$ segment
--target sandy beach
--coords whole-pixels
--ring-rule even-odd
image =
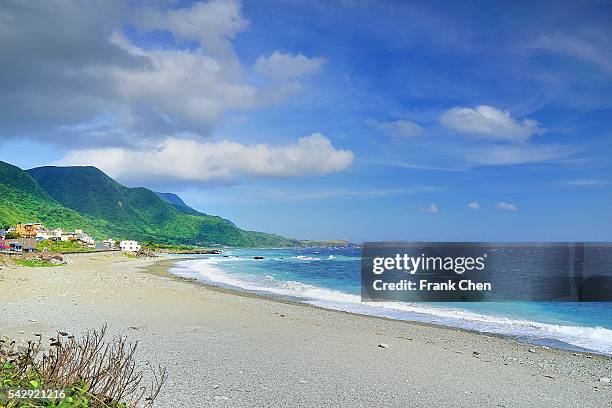
[[[139,360],[162,364],[168,368],[169,378],[157,403],[163,407],[240,406],[473,407],[612,407],[612,384],[599,380],[612,377],[612,358],[524,344],[512,339],[434,326],[362,316],[262,298],[208,287],[172,277],[166,272],[173,259],[135,260],[118,253],[70,255],[70,265],[48,268],[4,267],[0,270],[0,335],[24,340],[33,339],[33,333],[53,334],[60,330],[77,333],[107,324],[110,334],[127,335],[130,340],[139,341]]]

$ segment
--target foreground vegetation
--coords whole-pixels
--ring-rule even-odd
[[[74,241],[65,241],[45,240],[37,243],[37,251],[44,251],[61,253],[66,252],[88,252],[95,251],[95,249],[86,247]]]
[[[14,342],[0,341],[0,407],[56,407],[60,408],[95,407],[111,408],[128,407],[148,407],[152,406],[166,378],[166,369],[159,367],[146,372],[137,368],[135,357],[137,343],[128,343],[125,337],[116,337],[109,342],[105,340],[106,326],[100,330],[88,331],[79,339],[60,331],[56,337],[50,339],[49,347],[46,351],[42,346],[41,334],[36,342],[30,342],[22,349],[18,349]],[[25,399],[9,398],[9,390],[21,390],[26,395],[50,395],[54,398],[42,399]],[[49,389],[58,390],[54,393],[46,393]],[[145,386],[145,376],[150,384]]]
[[[50,267],[61,266],[62,264],[50,262],[38,259],[16,259],[13,261],[15,265],[30,267]]]

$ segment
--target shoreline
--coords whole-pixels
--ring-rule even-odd
[[[612,358],[528,345],[510,338],[419,322],[409,322],[326,309],[316,306],[232,291],[176,277],[167,271],[168,266],[187,257],[138,260],[112,255],[77,255],[69,265],[57,268],[3,268],[0,272],[0,335],[27,340],[35,333],[50,334],[62,330],[75,334],[107,322],[110,335],[127,335],[131,341],[139,341],[138,359],[168,366],[169,380],[160,394],[159,406],[367,406],[456,407],[521,406],[603,406],[612,400],[612,386],[598,379],[611,376]]]
[[[172,278],[204,287],[208,289],[232,295],[250,297],[258,299],[308,307],[326,311],[366,317],[429,327],[439,328],[493,337],[515,342],[524,346],[544,347],[571,353],[579,353],[594,356],[600,356],[612,358],[612,355],[571,344],[560,340],[553,340],[540,337],[531,337],[508,334],[483,331],[475,329],[432,322],[395,318],[346,310],[329,308],[291,298],[291,296],[285,296],[272,293],[261,293],[254,290],[244,289],[239,287],[208,282],[195,278],[189,278],[174,274],[169,271],[179,261],[201,259],[196,257],[182,257],[174,260],[159,260],[168,263],[164,266],[166,270],[163,275]]]

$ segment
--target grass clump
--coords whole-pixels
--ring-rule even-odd
[[[21,266],[32,267],[52,267],[64,265],[62,264],[54,263],[42,260],[36,259],[16,259],[15,261],[14,259],[14,264]]]
[[[99,330],[87,331],[79,339],[60,331],[50,342],[48,350],[42,347],[41,334],[36,342],[30,341],[22,350],[17,348],[14,341],[8,344],[4,340],[0,340],[0,391],[0,406],[9,408],[18,407],[56,407],[60,408],[93,407],[107,408],[134,407],[151,407],[159,393],[166,378],[166,368],[150,369],[148,386],[144,385],[145,372],[136,366],[135,354],[138,343],[128,343],[125,337],[117,337],[109,341],[105,341],[106,325]],[[9,399],[7,389],[20,389],[31,390],[54,389],[63,390],[63,397],[56,399]]]

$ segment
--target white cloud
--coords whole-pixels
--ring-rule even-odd
[[[475,201],[467,204],[467,207],[471,209],[476,210],[480,209],[480,205],[479,202]]]
[[[560,33],[550,35],[544,35],[540,37],[530,45],[531,47],[545,50],[555,54],[568,56],[586,61],[601,69],[612,71],[612,51],[609,46],[609,35],[603,34],[600,39],[596,36],[591,38],[579,37],[575,35],[568,35]]]
[[[417,123],[405,120],[399,120],[387,122],[379,122],[375,120],[371,119],[366,121],[367,124],[373,128],[383,131],[388,134],[393,136],[400,137],[412,137],[420,135],[422,132],[422,127]]]
[[[420,210],[421,213],[430,214],[437,214],[439,211],[438,207],[434,204],[431,204],[427,207],[421,207]]]
[[[479,105],[474,108],[462,107],[457,107],[450,109],[443,114],[440,119],[442,125],[450,129],[457,131],[466,135],[471,136],[500,141],[525,142],[534,135],[539,134],[544,132],[537,121],[530,119],[525,119],[521,121],[513,118],[508,111],[499,110],[494,107],[486,105]]]
[[[464,159],[472,163],[480,165],[513,165],[520,164],[537,163],[560,159],[567,157],[574,153],[575,149],[566,146],[550,145],[542,145],[536,146],[527,144],[525,145],[496,145],[471,149],[463,154]]]
[[[516,205],[505,202],[504,203],[503,201],[496,204],[496,208],[502,210],[507,211],[514,212],[518,211],[518,207]]]
[[[260,56],[256,61],[253,67],[254,71],[273,80],[284,80],[316,74],[320,71],[326,59],[316,57],[310,58],[302,54],[293,55],[277,50],[269,56]]]
[[[236,36],[248,28],[249,22],[242,14],[240,2],[236,0],[214,0],[206,2],[196,2],[185,7],[166,7],[162,2],[148,8],[137,2],[86,2],[68,0],[64,2],[36,2],[28,5],[17,2],[0,2],[0,63],[2,70],[0,77],[0,134],[21,135],[70,146],[138,146],[157,143],[169,134],[178,135],[184,132],[206,136],[227,117],[280,102],[289,96],[301,91],[302,85],[295,81],[256,85],[247,82],[233,44]],[[167,30],[178,43],[179,47],[139,47],[122,34],[126,23],[131,23],[144,32]]]
[[[133,19],[135,23],[139,28],[149,31],[161,29],[171,32],[175,38],[187,41],[195,40],[209,53],[233,68],[239,68],[239,61],[231,42],[237,34],[247,29],[250,22],[242,16],[240,0],[210,0],[206,2],[196,2],[189,7],[166,10],[161,10],[157,8],[148,8]]]
[[[329,139],[318,132],[307,137],[300,138],[297,143],[279,147],[272,147],[264,144],[246,145],[226,140],[208,143],[192,140],[169,137],[158,148],[146,150],[133,150],[122,148],[110,148],[79,150],[70,152],[56,164],[61,165],[94,165],[110,175],[128,183],[170,181],[193,183],[224,183],[235,182],[242,177],[296,177],[325,174],[344,170],[350,166],[354,157],[351,151],[334,148]]]

